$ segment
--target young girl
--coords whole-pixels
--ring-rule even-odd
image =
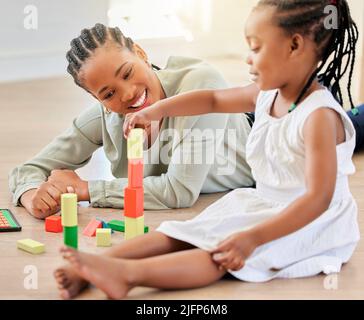
[[[206,113],[256,111],[256,121],[247,142],[247,158],[257,183],[256,189],[237,189],[210,206],[194,219],[184,222],[165,222],[154,232],[126,241],[103,256],[81,253],[69,248],[62,248],[63,257],[69,261],[76,276],[71,281],[62,270],[54,272],[63,296],[68,298],[78,294],[77,290],[70,291],[72,284],[91,282],[112,298],[123,298],[134,286],[146,286],[158,288],[193,288],[208,285],[218,280],[227,272],[244,281],[262,282],[275,278],[290,278],[311,276],[321,273],[339,272],[342,265],[349,260],[360,237],[357,222],[357,207],[349,189],[348,176],[354,173],[354,167],[351,159],[355,144],[355,132],[351,121],[327,88],[320,86],[317,77],[327,85],[335,85],[341,98],[339,81],[343,73],[344,59],[348,58],[352,72],[357,29],[351,18],[347,1],[337,0],[339,28],[335,30],[325,29],[325,7],[333,1],[261,0],[248,19],[245,32],[251,51],[247,61],[256,84],[247,87],[222,90],[203,90],[185,94],[158,102],[152,107],[130,115],[125,123],[125,135],[136,124],[145,124],[166,116],[191,115]]]
[[[127,184],[128,163],[126,153],[126,143],[122,130],[125,113],[146,108],[160,100],[183,92],[205,88],[215,89],[228,87],[226,83],[219,72],[201,60],[182,57],[170,57],[166,66],[162,71],[151,65],[144,50],[130,39],[124,36],[118,28],[108,28],[101,24],[97,24],[92,28],[83,30],[78,38],[73,39],[67,57],[69,63],[68,70],[77,84],[95,97],[99,101],[75,119],[71,127],[55,139],[32,159],[12,170],[9,179],[14,205],[22,205],[33,215],[38,218],[43,218],[59,210],[60,193],[67,192],[67,186],[73,187],[80,201],[89,201],[93,207],[124,207],[123,189]],[[149,125],[146,129],[150,140],[145,149],[144,184],[145,208],[149,210],[188,207],[193,205],[200,193],[219,192],[254,184],[249,167],[245,160],[245,142],[252,128],[246,115],[227,115],[222,116],[216,115],[208,115],[193,117],[165,118],[152,130]],[[88,181],[82,179],[73,171],[87,164],[96,150],[102,147],[110,163],[115,180],[105,181],[100,179]],[[208,163],[187,163],[178,159],[189,159],[191,150],[212,155]],[[231,164],[230,154],[237,156],[233,175],[222,175],[223,163]],[[217,134],[209,137],[199,137],[195,135],[193,140],[184,131],[203,131],[207,129]],[[221,132],[230,129],[240,133],[242,137],[238,144],[226,135],[221,137]],[[159,135],[159,130],[173,135],[162,137],[153,144],[152,138]],[[168,155],[161,159],[163,152]],[[209,152],[212,146],[214,151]]]

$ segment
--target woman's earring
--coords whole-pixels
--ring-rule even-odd
[[[103,105],[104,111],[106,114],[110,114],[111,112],[111,110],[110,110],[104,106]]]

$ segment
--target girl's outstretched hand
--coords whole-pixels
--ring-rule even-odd
[[[213,260],[218,264],[220,269],[236,271],[240,270],[245,265],[245,261],[252,253],[258,245],[253,236],[248,232],[240,232],[232,235],[220,243],[216,249],[211,252]]]
[[[123,127],[124,137],[127,138],[131,130],[138,125],[145,126],[143,127],[149,126],[152,121],[157,121],[161,120],[162,117],[159,112],[155,107],[148,107],[146,108],[141,110],[133,113],[130,113],[126,114],[124,121]]]

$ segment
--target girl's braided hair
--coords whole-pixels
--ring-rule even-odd
[[[354,105],[351,93],[351,85],[356,55],[356,46],[358,39],[358,28],[351,16],[349,6],[346,0],[260,0],[257,6],[272,6],[276,8],[275,16],[277,25],[292,35],[296,33],[311,37],[317,46],[320,63],[302,90],[295,102],[295,106],[299,103],[315,79],[330,89],[342,106],[343,104],[343,97],[340,85],[340,81],[349,67],[349,76],[347,88],[352,110]],[[337,28],[327,28],[326,22],[328,18],[326,11],[329,5],[334,5],[337,9]]]

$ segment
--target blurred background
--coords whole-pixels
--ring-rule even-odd
[[[0,82],[45,78],[65,75],[66,66],[65,53],[68,49],[70,40],[79,35],[82,28],[93,26],[97,21],[112,26],[119,26],[123,32],[141,44],[145,49],[154,63],[163,67],[169,55],[183,55],[201,57],[216,64],[235,85],[245,80],[244,69],[236,69],[236,63],[243,68],[247,49],[243,34],[243,29],[246,18],[256,1],[252,0],[87,0],[16,0],[0,0],[1,5],[0,18]],[[359,89],[364,87],[363,80],[363,48],[361,39],[354,85],[356,98],[363,100],[363,93]],[[364,0],[349,0],[353,15],[359,26],[360,30],[364,32]],[[239,74],[230,73],[231,70],[238,70]]]
[[[231,86],[242,85],[249,83],[248,69],[245,63],[248,50],[244,37],[244,24],[250,11],[257,1],[253,0],[61,0],[0,0],[0,96],[1,124],[4,134],[0,136],[0,148],[5,164],[0,170],[1,180],[5,178],[8,171],[17,163],[27,160],[37,152],[55,136],[67,128],[73,119],[88,106],[96,102],[90,95],[75,85],[72,78],[66,73],[66,62],[65,55],[69,48],[70,41],[79,35],[82,29],[92,27],[97,22],[120,27],[124,34],[132,38],[143,47],[149,56],[151,62],[163,68],[169,56],[176,55],[199,57],[209,62],[220,70]],[[364,0],[349,0],[352,13],[359,27],[361,35],[357,53],[357,60],[353,84],[353,94],[356,105],[364,102],[364,64],[363,60]],[[97,152],[92,160],[104,163],[103,152]],[[105,176],[109,174],[108,165],[101,165],[105,170]],[[86,179],[89,174],[85,168]],[[19,142],[22,150],[19,154]],[[100,177],[100,172],[96,173]]]

